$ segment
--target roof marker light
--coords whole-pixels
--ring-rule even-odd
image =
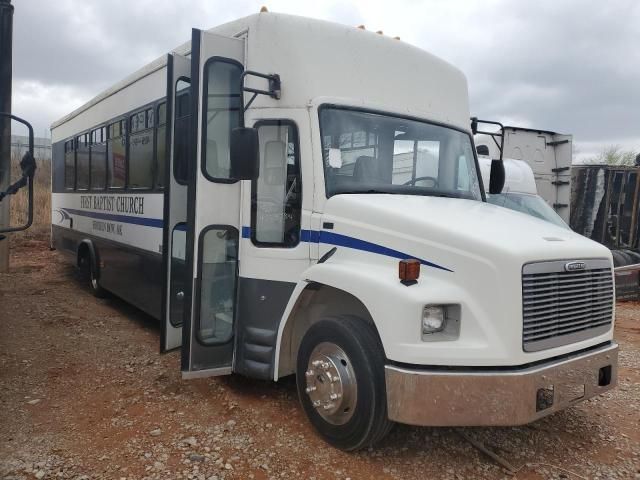
[[[393,37],[394,40],[400,40],[400,37],[398,36]]]
[[[382,35],[383,35],[383,31],[381,30],[380,30],[375,33]]]
[[[260,10],[260,13],[268,13],[268,10],[266,6],[262,6]]]
[[[358,25],[357,28],[362,30],[366,30],[366,29],[365,25]]]

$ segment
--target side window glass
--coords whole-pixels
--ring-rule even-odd
[[[231,61],[212,60],[205,67],[204,93],[205,103],[205,112],[203,120],[203,130],[205,138],[203,148],[203,159],[204,173],[212,180],[230,181],[230,164],[229,141],[231,129],[240,126],[240,78],[242,71],[241,65]]]
[[[258,129],[260,149],[260,173],[258,179],[252,182],[252,241],[258,246],[285,247],[292,247],[298,244],[300,236],[300,224],[302,201],[302,191],[297,130],[293,122],[279,121],[268,121],[259,123]]]
[[[164,187],[166,156],[166,103],[162,103],[157,108],[157,113],[156,120],[157,118],[156,141],[156,185],[159,189]]]
[[[90,169],[91,173],[90,174],[91,188],[101,190],[105,188],[106,182],[106,145],[104,141],[104,127],[92,131],[90,153],[91,154]]]
[[[154,145],[152,128],[146,128],[145,123],[146,112],[143,111],[131,116],[131,133],[129,136],[129,159],[128,163],[129,169],[128,186],[132,188],[152,188],[154,172],[153,169],[153,151]]]
[[[126,138],[122,126],[127,123],[118,121],[110,125],[108,129],[107,154],[108,186],[111,188],[124,188],[126,179]]]
[[[71,190],[75,188],[75,155],[74,140],[70,140],[65,143],[65,189],[71,189]]]
[[[173,174],[176,181],[182,184],[186,184],[188,180],[188,166],[190,151],[190,133],[191,112],[190,81],[185,79],[180,79],[176,84],[174,118],[174,140],[173,163]]]
[[[90,155],[89,148],[87,144],[87,134],[76,137],[76,188],[79,190],[86,190],[89,188],[90,176]]]

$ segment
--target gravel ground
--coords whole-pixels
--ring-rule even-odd
[[[640,303],[618,303],[616,336],[621,346],[619,386],[613,391],[525,427],[464,429],[397,427],[378,448],[353,454],[336,451],[316,436],[300,409],[293,380],[265,383],[236,376],[186,381],[180,380],[178,352],[158,355],[158,326],[153,320],[117,299],[94,299],[70,265],[56,252],[50,252],[45,241],[25,240],[14,249],[11,274],[0,274],[0,477],[7,479],[91,478],[120,479],[354,479],[367,478],[396,479],[430,478],[447,479],[548,479],[561,478],[640,479]],[[466,434],[520,470],[514,476],[463,438]]]

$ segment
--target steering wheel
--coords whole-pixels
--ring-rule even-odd
[[[430,176],[420,176],[410,180],[404,183],[403,185],[415,185],[418,181],[429,180],[433,182],[433,187],[438,187],[438,179],[434,177]]]

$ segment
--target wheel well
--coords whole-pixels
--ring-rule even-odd
[[[90,248],[87,242],[81,242],[78,248],[77,255],[77,267],[81,268],[82,266],[83,260],[91,261],[91,253]]]
[[[294,373],[299,345],[304,335],[311,325],[328,316],[346,314],[355,316],[370,324],[374,329],[380,341],[380,337],[371,315],[365,305],[356,297],[345,291],[319,283],[311,283],[301,293],[285,324],[281,339],[278,368],[278,378]]]

